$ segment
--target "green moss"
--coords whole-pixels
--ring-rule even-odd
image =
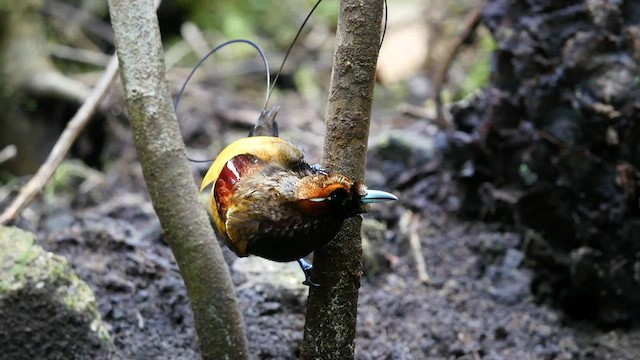
[[[22,230],[9,227],[0,227],[0,281],[3,285],[0,288],[0,293],[15,289],[23,286],[26,280],[25,275],[25,270],[28,264],[41,255],[42,251],[39,247],[35,246],[35,239],[32,234]]]
[[[110,339],[108,333],[101,319],[93,291],[73,272],[65,258],[46,251],[36,244],[33,234],[17,228],[0,226],[0,296],[7,297],[25,290],[32,295],[40,294],[52,300],[46,300],[60,303],[72,314],[76,314],[86,319],[90,328],[106,346],[110,346]]]

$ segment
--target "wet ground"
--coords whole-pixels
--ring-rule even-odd
[[[600,329],[589,323],[572,320],[547,305],[536,303],[530,292],[532,277],[523,254],[527,237],[503,227],[459,218],[445,210],[451,205],[437,200],[453,198],[437,195],[446,181],[438,171],[417,171],[406,181],[394,181],[402,189],[393,189],[394,180],[386,177],[393,172],[394,164],[383,166],[388,157],[373,142],[369,181],[382,189],[394,191],[401,200],[395,204],[379,206],[365,217],[379,220],[383,229],[377,238],[369,236],[360,298],[356,350],[356,359],[634,359],[640,355],[640,334],[637,329]],[[27,211],[17,225],[37,231],[39,242],[47,249],[67,257],[79,275],[95,291],[100,310],[115,345],[108,357],[116,359],[189,359],[198,357],[193,321],[180,274],[149,201],[125,122],[115,117],[106,120],[108,142],[104,152],[109,159],[104,173],[76,171],[57,190],[44,196]],[[294,263],[281,267],[254,263],[252,258],[239,260],[225,248],[225,257],[230,267],[244,317],[251,352],[256,359],[296,359],[303,334],[306,289],[298,285],[302,278]],[[303,119],[294,127],[292,117],[285,110],[280,127],[298,130],[283,133],[283,137],[316,139],[305,143],[311,161],[319,159],[320,135],[322,129],[318,113],[304,109],[305,103],[291,110]],[[432,129],[423,122],[374,113],[373,138],[390,131],[432,138]],[[245,132],[247,125],[239,118],[225,131],[194,121],[184,120],[185,137],[194,144],[207,137],[193,134],[217,132],[232,137]],[[411,156],[429,156],[415,143],[407,148]]]

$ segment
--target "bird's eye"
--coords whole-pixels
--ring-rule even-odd
[[[315,203],[325,203],[339,206],[343,206],[347,201],[349,197],[349,194],[347,190],[343,188],[337,188],[329,193],[329,195],[325,197],[318,197],[306,199],[308,201]]]
[[[330,195],[330,201],[336,203],[343,203],[344,201],[348,196],[348,194],[346,190],[342,188],[341,188],[334,190]]]

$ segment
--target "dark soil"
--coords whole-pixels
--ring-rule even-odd
[[[639,197],[640,191],[640,154],[638,150],[640,105],[640,84],[637,77],[640,67],[640,2],[577,1],[551,2],[544,0],[492,0],[484,7],[483,22],[496,42],[491,79],[485,89],[452,110],[456,136],[445,162],[460,175],[461,211],[534,230],[541,236],[529,236],[526,256],[534,268],[533,291],[541,301],[551,301],[574,316],[610,325],[628,324],[640,318],[640,241],[637,230],[640,225]]]
[[[447,203],[431,201],[435,193],[448,191],[446,187],[433,188],[445,182],[437,171],[419,171],[401,181],[394,191],[401,200],[395,204],[378,206],[367,217],[378,219],[388,226],[383,243],[374,243],[376,257],[367,258],[360,296],[356,351],[357,359],[481,359],[634,359],[640,352],[640,334],[637,329],[600,329],[586,322],[576,322],[544,304],[537,304],[530,292],[532,277],[523,255],[526,237],[499,226],[460,219],[446,211]],[[110,138],[104,152],[112,160],[100,180],[91,182],[84,176],[70,177],[61,189],[36,203],[18,222],[18,226],[37,231],[40,243],[47,249],[68,258],[77,272],[95,291],[101,313],[113,339],[114,349],[104,357],[119,359],[198,359],[197,341],[184,286],[169,247],[163,240],[160,227],[149,200],[124,122],[108,118],[106,125]],[[244,264],[225,248],[225,257],[231,268],[246,326],[251,354],[258,359],[296,359],[303,334],[306,292],[244,271]],[[425,284],[418,279],[414,252],[399,218],[409,210],[413,213],[431,283]],[[427,124],[399,117],[384,123],[378,113],[372,128],[372,138],[381,133],[407,134],[426,133]],[[224,121],[202,123],[184,120],[193,133],[221,133],[220,124],[227,126],[225,133],[236,138],[245,133],[248,127],[240,121],[228,126]],[[389,154],[373,145],[369,180],[379,188],[390,189],[389,172],[379,173]],[[313,139],[316,126],[300,121],[297,125],[284,113],[280,129],[302,129]],[[317,143],[306,143],[311,162],[320,157]],[[411,156],[430,157],[415,146]],[[304,103],[290,110],[305,115]],[[301,116],[309,122],[319,121],[316,116]],[[285,130],[283,136],[298,137]]]
[[[446,171],[438,155],[443,145],[457,141],[436,131],[425,119],[409,118],[378,108],[373,115],[367,182],[372,188],[391,191],[401,199],[397,203],[377,205],[366,217],[379,220],[386,229],[379,239],[369,239],[360,296],[356,349],[356,359],[640,359],[640,331],[633,321],[601,327],[597,323],[571,318],[552,301],[532,295],[532,288],[553,292],[561,290],[545,284],[535,269],[546,260],[542,254],[534,259],[526,255],[540,240],[540,235],[517,227],[510,219],[514,210],[504,205],[511,193],[506,189],[485,189],[490,196],[479,200],[475,214],[493,211],[493,224],[456,216],[467,200],[459,184],[467,172],[483,168],[466,160],[485,154],[464,146],[458,174]],[[198,359],[197,340],[183,282],[147,195],[120,101],[113,100],[102,124],[106,137],[102,151],[103,172],[72,173],[22,214],[16,225],[37,232],[42,247],[67,257],[81,278],[95,291],[101,313],[115,344],[110,354],[96,354],[96,358],[131,359]],[[223,252],[231,270],[243,314],[251,353],[257,359],[296,359],[302,338],[306,306],[306,289],[290,285],[302,282],[302,274],[288,275],[291,267],[268,269],[266,264],[251,267],[247,259],[239,259],[225,248]],[[263,97],[244,90],[241,98],[230,97],[228,88],[218,92],[194,82],[181,103],[180,123],[191,158],[209,159],[232,140],[245,136],[259,112],[260,104],[247,105],[247,99]],[[284,96],[277,101],[283,106],[278,119],[281,136],[305,147],[310,164],[319,161],[323,135],[322,100],[312,102]],[[458,118],[459,142],[474,138],[479,109],[469,107],[462,109],[472,113],[468,125]],[[584,293],[563,304],[564,309],[581,309],[581,315],[594,300]],[[504,100],[498,120],[512,120],[511,103],[488,92],[489,100]],[[492,170],[513,171],[519,168],[500,157],[488,158],[501,164]],[[546,211],[538,209],[528,217],[550,227]],[[422,281],[416,257],[424,258],[431,282]],[[208,165],[194,163],[195,182]],[[494,154],[514,155],[513,147],[500,147]],[[476,190],[484,179],[466,177],[475,183],[465,185]],[[383,93],[373,103],[390,108],[396,104],[386,104]],[[497,80],[511,80],[515,77],[507,73]],[[418,247],[409,240],[417,233]],[[544,192],[531,200],[546,199]],[[541,152],[540,159],[550,158]]]

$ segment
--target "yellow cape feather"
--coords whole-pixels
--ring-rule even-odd
[[[266,162],[274,162],[279,163],[284,166],[291,163],[303,160],[304,154],[302,150],[288,141],[276,137],[266,136],[255,136],[240,139],[232,143],[222,150],[203,178],[200,190],[201,192],[208,186],[216,181],[226,163],[234,157],[241,154],[251,154]]]
[[[246,154],[251,154],[266,162],[274,162],[286,167],[292,164],[303,161],[304,155],[302,150],[288,141],[276,137],[266,136],[254,136],[240,139],[232,143],[222,150],[203,178],[200,189],[201,193],[208,186],[216,182],[222,170],[226,163],[237,155]],[[215,224],[221,234],[227,239],[230,246],[239,256],[246,256],[246,244],[234,241],[227,232],[226,225],[218,211],[214,195],[214,188],[211,191],[211,209]],[[232,208],[227,211],[233,211]]]

